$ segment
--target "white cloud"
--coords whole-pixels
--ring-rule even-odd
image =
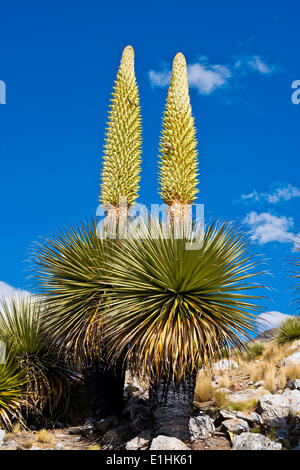
[[[241,58],[232,65],[209,64],[206,57],[202,56],[196,63],[190,64],[187,67],[190,86],[196,88],[199,94],[209,95],[218,89],[228,84],[231,79],[235,77],[239,79],[241,75],[247,75],[251,72],[256,72],[264,75],[268,75],[278,70],[276,67],[266,63],[266,62],[261,56],[255,55],[250,56],[248,55]],[[171,74],[170,70],[165,69],[161,71],[150,70],[149,76],[152,86],[156,86],[163,87],[168,85]]]
[[[171,74],[171,72],[167,70],[159,72],[158,72],[151,70],[149,73],[149,77],[152,85],[155,86],[163,87],[168,85]]]
[[[33,295],[29,292],[24,290],[18,289],[15,288],[9,285],[2,281],[0,281],[0,300],[6,300],[10,298],[15,297],[19,295],[25,294],[26,295]]]
[[[294,224],[293,218],[289,217],[281,216],[278,217],[267,212],[264,212],[259,214],[253,210],[252,212],[248,213],[243,221],[243,223],[247,224],[250,228],[252,232],[252,238],[262,244],[270,242],[278,242],[282,243],[293,242],[295,243],[296,239],[296,235],[290,231]]]
[[[267,63],[265,59],[258,55],[251,55],[253,56],[246,55],[235,62],[234,68],[241,71],[246,74],[250,71],[259,73],[265,75],[269,75],[277,71],[278,71],[278,67]]]
[[[198,93],[207,95],[226,84],[228,80],[231,76],[231,72],[227,67],[219,65],[212,65],[197,63],[188,66],[188,74],[190,86],[197,89]]]
[[[257,322],[261,330],[265,329],[278,328],[281,323],[289,317],[289,315],[282,313],[278,311],[268,311],[258,315],[258,317]]]
[[[262,201],[266,201],[271,204],[277,204],[283,200],[288,201],[293,198],[300,197],[300,189],[290,184],[285,185],[281,185],[274,190],[269,192],[262,192],[258,193],[255,189],[252,193],[246,194],[242,194],[241,196],[243,200]]]

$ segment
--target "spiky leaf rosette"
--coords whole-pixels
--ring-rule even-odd
[[[112,102],[110,106],[109,117],[104,149],[103,165],[101,181],[101,189],[100,200],[103,204],[118,207],[122,198],[126,198],[129,207],[133,204],[138,195],[141,166],[141,112],[139,102],[139,97],[134,68],[134,51],[131,46],[127,46],[123,52],[120,66],[117,75],[114,88]]]
[[[53,343],[62,348],[63,353],[82,366],[84,359],[100,353],[101,311],[101,294],[103,290],[102,279],[103,262],[109,241],[97,237],[97,225],[95,219],[91,222],[85,222],[77,226],[69,228],[53,236],[36,246],[34,253],[34,270],[36,274],[36,283],[45,300],[47,308],[42,316],[47,328],[51,333]]]
[[[164,202],[170,206],[174,204],[187,205],[191,204],[195,199],[197,192],[197,167],[196,132],[190,103],[187,72],[185,57],[182,53],[178,53],[174,59],[167,100],[163,120],[163,128],[160,142],[159,169],[160,194]]]
[[[4,428],[11,432],[13,425],[16,421],[23,425],[24,423],[21,413],[21,406],[24,405],[26,394],[26,382],[27,382],[24,370],[20,370],[19,366],[16,362],[12,354],[8,350],[5,362],[0,364],[0,428]]]
[[[108,287],[106,303],[105,325],[111,348],[113,360],[125,352],[135,373],[145,373],[155,380],[162,374],[171,374],[179,379],[188,371],[192,372],[210,361],[223,346],[241,348],[243,344],[243,338],[249,338],[249,332],[255,328],[255,316],[251,313],[259,308],[252,302],[255,297],[248,291],[258,286],[251,282],[257,274],[255,270],[256,262],[251,256],[248,238],[228,224],[211,223],[205,230],[202,246],[196,250],[186,250],[185,239],[175,239],[173,230],[168,239],[166,235],[166,226],[156,225],[155,231],[141,240],[128,239],[123,241],[121,248],[116,245],[108,259],[106,280]]]
[[[71,383],[76,379],[76,372],[68,368],[65,363],[59,361],[57,357],[50,348],[50,337],[49,333],[42,324],[41,319],[44,308],[43,302],[37,297],[21,294],[17,296],[0,302],[0,337],[6,345],[6,347],[14,357],[19,369],[23,371],[27,381],[26,387],[27,393],[26,407],[32,413],[40,413],[47,405],[47,410],[51,415],[63,396],[65,405],[68,398]]]
[[[277,341],[279,345],[282,345],[289,342],[292,342],[297,339],[300,339],[300,317],[290,317],[281,323],[278,329],[276,336]]]

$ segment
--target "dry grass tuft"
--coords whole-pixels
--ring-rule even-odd
[[[264,380],[264,388],[270,392],[272,393],[275,392],[276,388],[276,382],[275,377],[276,373],[275,366],[270,364],[268,368],[265,369],[263,380]]]
[[[215,403],[218,408],[224,408],[228,402],[228,400],[226,395],[224,392],[217,390],[213,392],[213,399]]]
[[[212,399],[213,393],[213,388],[211,384],[211,376],[209,372],[201,371],[198,374],[196,384],[194,398],[195,403],[199,403],[208,401]]]
[[[286,367],[285,372],[288,381],[289,380],[300,379],[300,366],[296,365],[291,365],[293,366]]]
[[[37,433],[37,441],[41,443],[48,443],[53,444],[55,440],[54,435],[46,430],[44,429]]]
[[[21,434],[22,430],[21,425],[18,423],[14,424],[14,425],[12,429],[12,433],[16,436],[19,436]]]
[[[286,375],[286,371],[284,367],[281,367],[278,371],[276,377],[276,383],[279,389],[283,390],[286,386],[287,380]]]

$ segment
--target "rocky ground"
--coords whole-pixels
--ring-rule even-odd
[[[193,415],[190,421],[191,442],[184,442],[175,438],[160,436],[152,439],[149,432],[150,418],[147,396],[147,384],[139,382],[128,375],[125,390],[126,405],[121,419],[111,416],[100,421],[89,419],[79,426],[65,427],[59,424],[57,429],[37,431],[26,431],[15,428],[11,434],[0,430],[0,450],[16,449],[29,450],[49,449],[56,450],[115,450],[119,449],[134,450],[186,450],[190,449],[197,450],[282,450],[286,449],[300,450],[300,340],[283,347],[278,347],[273,340],[274,331],[270,331],[259,338],[267,347],[260,357],[252,360],[243,358],[225,359],[216,363],[210,373],[200,372],[197,382]]]

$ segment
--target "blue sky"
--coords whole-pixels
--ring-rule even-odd
[[[100,166],[109,99],[122,50],[128,43],[134,47],[136,55],[136,73],[140,91],[143,116],[143,172],[140,203],[160,202],[157,193],[157,155],[162,113],[166,96],[168,75],[174,55],[179,51],[185,54],[189,68],[192,105],[198,132],[200,172],[200,190],[198,202],[205,204],[206,218],[219,217],[245,223],[257,241],[257,250],[268,259],[268,268],[271,274],[266,281],[272,289],[263,303],[263,310],[292,313],[288,258],[292,256],[295,237],[300,231],[299,204],[300,200],[299,147],[300,106],[292,103],[292,82],[300,78],[299,53],[300,7],[298,2],[178,1],[152,1],[143,6],[142,2],[58,1],[17,1],[1,2],[0,59],[0,79],[6,83],[6,105],[0,104],[0,145],[1,167],[0,204],[1,215],[0,246],[0,281],[19,288],[27,288],[29,284],[26,261],[32,243],[66,225],[95,214],[98,202]]]

